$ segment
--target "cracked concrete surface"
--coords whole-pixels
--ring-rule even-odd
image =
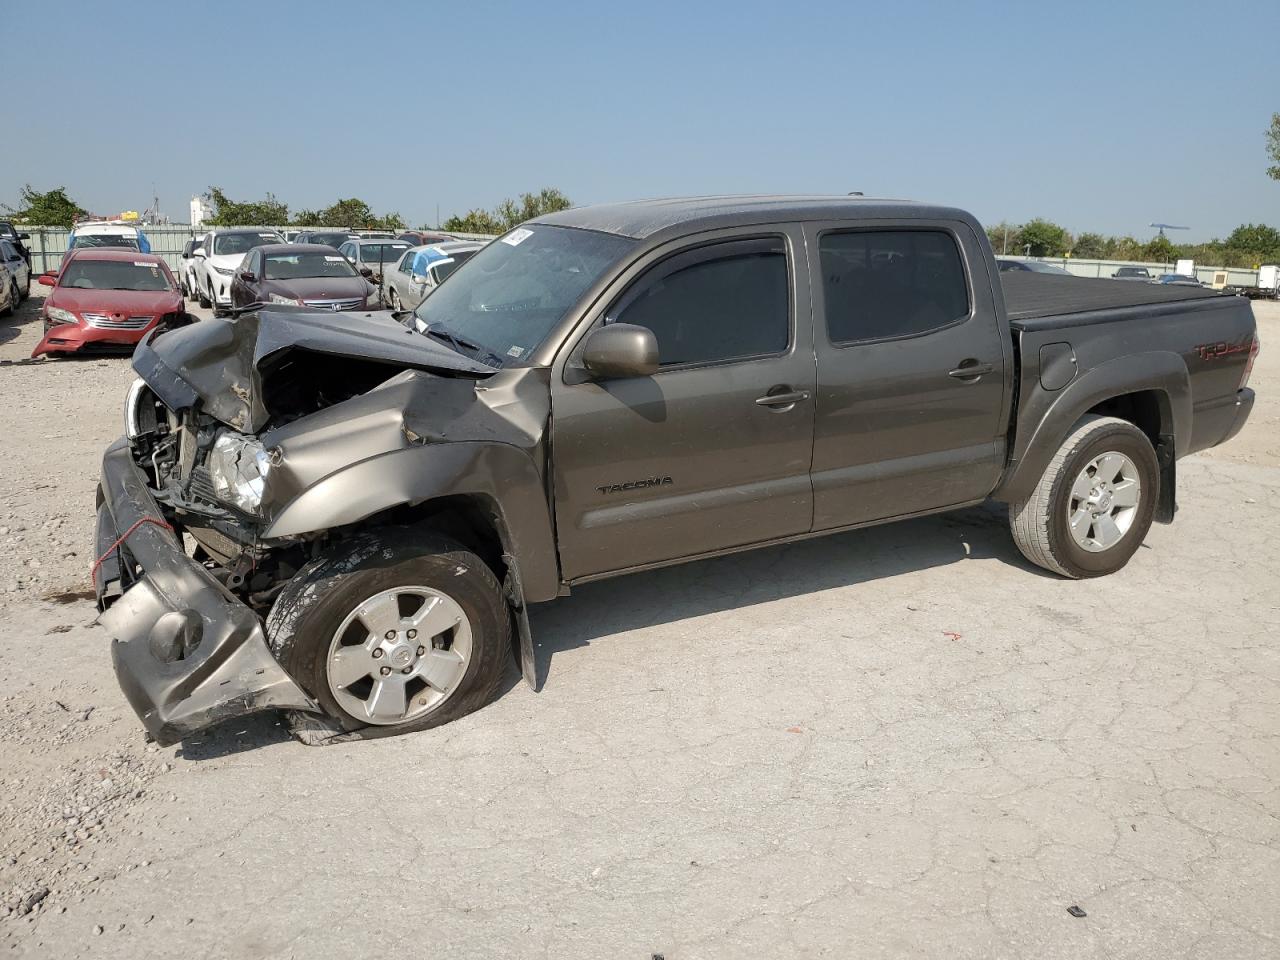
[[[137,724],[118,693],[90,604],[28,602],[0,609],[0,673],[9,678],[7,711],[27,718],[0,755],[5,802],[30,818],[5,822],[0,870],[36,878],[35,856],[45,856],[52,890],[36,911],[0,922],[0,942],[11,955],[37,957],[301,957],[374,955],[549,958],[937,957],[948,958],[1273,958],[1280,955],[1280,432],[1280,356],[1272,351],[1280,310],[1264,318],[1256,417],[1234,444],[1181,463],[1178,521],[1155,529],[1126,570],[1107,579],[1067,583],[1023,562],[994,507],[888,526],[583,587],[532,614],[548,683],[537,696],[516,682],[491,707],[442,729],[391,740],[308,749],[289,741],[272,715],[227,725],[195,742],[146,755]],[[78,847],[58,843],[30,797],[109,754],[173,764],[146,768],[135,796]],[[95,705],[83,736],[43,737],[51,695],[73,708]],[[49,370],[0,371],[0,397]],[[118,414],[106,384],[92,402],[104,424]],[[92,489],[72,491],[90,511]]]

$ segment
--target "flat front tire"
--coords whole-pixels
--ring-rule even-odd
[[[1148,437],[1132,423],[1117,418],[1091,415],[1082,419],[1060,446],[1029,497],[1010,506],[1010,524],[1015,543],[1028,561],[1074,580],[1111,574],[1126,565],[1148,533],[1159,497],[1160,476],[1156,454]]]
[[[497,580],[485,562],[462,546],[436,534],[401,527],[363,533],[303,569],[280,594],[267,619],[268,640],[278,661],[322,707],[334,733],[369,738],[428,729],[469,714],[493,699],[511,653],[510,615]],[[313,740],[315,716],[293,713],[290,724],[301,739]]]

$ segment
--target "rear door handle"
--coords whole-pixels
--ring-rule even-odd
[[[956,368],[948,372],[948,376],[957,379],[971,381],[976,381],[982,376],[993,372],[994,366],[990,363],[981,363],[975,360],[970,359],[964,361]]]
[[[805,391],[786,391],[788,392],[773,393],[756,399],[755,403],[762,406],[775,407],[790,406],[809,398],[809,393]]]

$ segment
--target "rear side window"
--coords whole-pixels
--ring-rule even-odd
[[[788,348],[790,328],[788,267],[784,243],[781,237],[719,244],[675,256],[656,267],[638,281],[610,313],[607,322],[627,323],[650,328],[658,341],[660,365],[698,364],[779,354]]]
[[[949,325],[970,313],[968,291],[959,251],[953,236],[943,231],[908,230],[826,234],[819,240],[826,322],[830,341],[837,344],[917,335]]]

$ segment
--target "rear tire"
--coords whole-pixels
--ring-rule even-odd
[[[1015,543],[1026,558],[1041,567],[1074,580],[1108,575],[1124,567],[1147,535],[1158,499],[1160,478],[1157,458],[1149,438],[1130,422],[1116,418],[1090,415],[1082,419],[1059,447],[1034,490],[1026,499],[1010,505],[1010,526]]]
[[[301,570],[278,597],[266,621],[269,644],[278,661],[323,708],[325,717],[299,712],[290,713],[290,728],[303,742],[318,743],[335,737],[364,739],[394,735],[437,727],[475,711],[494,698],[511,650],[511,617],[496,577],[481,559],[457,543],[436,534],[404,528],[385,528],[356,536]],[[386,711],[383,693],[404,709]],[[420,637],[409,634],[414,625],[420,625]]]

